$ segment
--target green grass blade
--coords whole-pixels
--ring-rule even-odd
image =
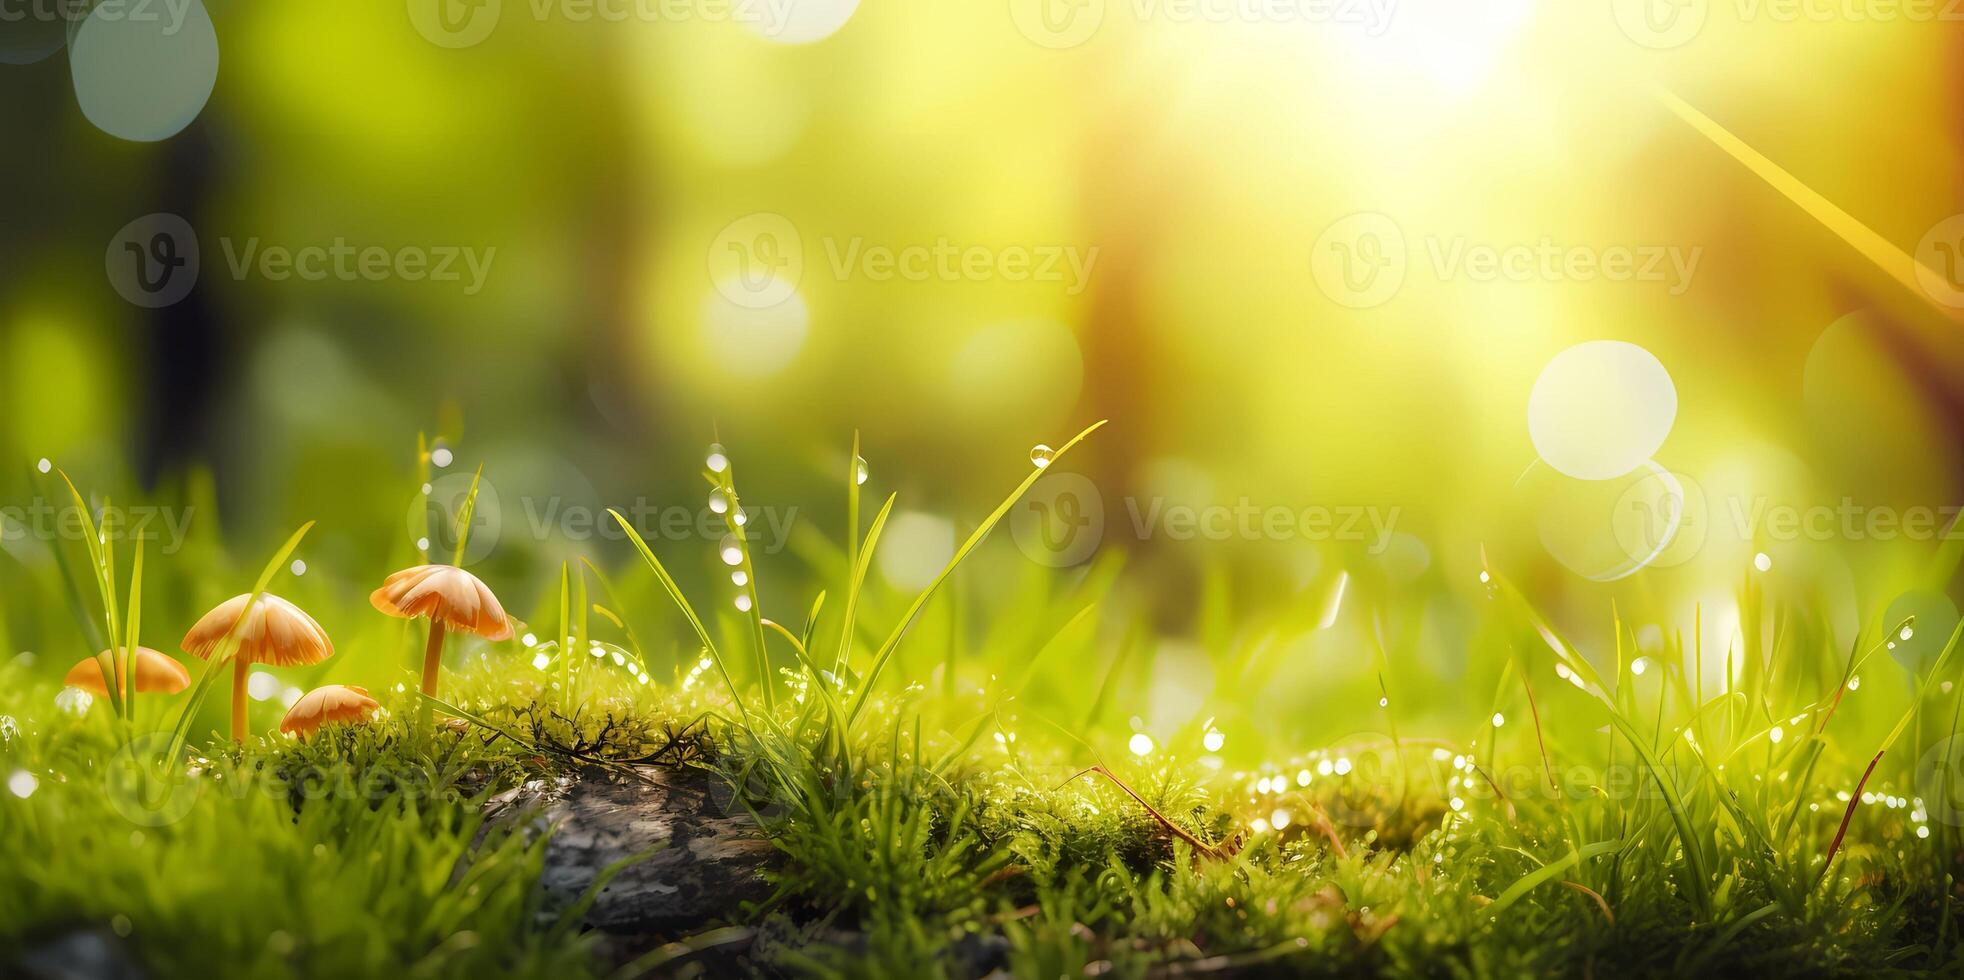
[[[855,721],[876,685],[880,675],[902,639],[940,587],[1030,488],[1073,448],[1106,423],[1102,419],[1078,433],[1056,451],[1047,466],[1035,468],[971,534],[930,584],[917,596],[893,631],[877,652],[848,714],[848,725]]]

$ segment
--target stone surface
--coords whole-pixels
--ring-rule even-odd
[[[736,917],[742,902],[764,900],[772,891],[761,873],[777,853],[747,812],[727,805],[728,795],[712,775],[696,768],[643,766],[626,775],[595,768],[550,780],[536,780],[492,799],[488,825],[524,819],[533,833],[556,827],[547,846],[542,883],[546,896],[542,916],[552,919],[580,899],[604,869],[618,861],[659,846],[661,850],[625,869],[607,883],[585,915],[586,924],[616,936],[642,939],[680,935],[711,922]]]
[[[32,945],[22,954],[11,970],[0,960],[0,975],[13,975],[36,980],[142,980],[144,975],[123,941],[106,932],[95,930],[78,930],[61,934]]]

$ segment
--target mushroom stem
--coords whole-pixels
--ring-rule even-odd
[[[434,698],[438,692],[438,682],[442,651],[446,633],[445,625],[433,618],[431,620],[423,668],[421,690],[423,694]]]
[[[235,653],[233,660],[234,672],[232,690],[231,732],[233,740],[242,743],[246,737],[247,714],[248,664],[244,657]]]

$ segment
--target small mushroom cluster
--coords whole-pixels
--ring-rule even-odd
[[[256,601],[251,594],[241,594],[216,605],[193,625],[182,640],[183,651],[206,661],[232,647],[231,737],[237,742],[246,739],[248,681],[252,664],[288,667],[316,664],[333,655],[335,649],[322,626],[292,602],[271,593],[260,593]],[[371,604],[384,614],[430,620],[420,690],[430,697],[436,696],[444,641],[448,632],[468,632],[494,641],[510,638],[513,625],[493,592],[478,577],[456,566],[425,564],[395,572],[371,596]],[[336,684],[319,687],[293,703],[280,725],[281,732],[305,738],[326,725],[366,723],[381,706],[363,687]],[[153,649],[138,647],[128,661],[136,692],[176,694],[190,685],[190,673],[177,661]],[[92,656],[74,665],[64,684],[99,694],[108,694],[100,659]],[[124,668],[115,656],[110,658],[120,673]]]

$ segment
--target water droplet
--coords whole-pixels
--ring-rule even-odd
[[[1039,444],[1030,449],[1030,459],[1033,465],[1040,469],[1046,467],[1054,460],[1056,453],[1052,448],[1044,444]]]
[[[1154,748],[1154,743],[1151,737],[1145,733],[1134,733],[1128,741],[1128,748],[1134,754],[1142,757],[1151,753]]]
[[[1899,633],[1899,638],[1904,641],[1912,640],[1914,634],[1914,628],[1910,625],[1904,625]]]
[[[426,496],[433,494],[433,484],[426,482],[421,485],[421,493]]]
[[[1647,668],[1647,661],[1643,658],[1638,658],[1633,660],[1630,666],[1630,670],[1633,675],[1642,675]]]
[[[1388,708],[1389,702],[1388,697],[1381,697],[1378,703],[1380,708]]]
[[[1858,689],[1860,685],[1860,676],[1851,676],[1846,685],[1847,690],[1854,691]]]
[[[729,509],[729,499],[720,490],[711,492],[708,503],[710,510],[717,515],[725,514]]]
[[[1755,568],[1762,572],[1770,571],[1772,562],[1770,556],[1763,552],[1757,553],[1753,560]]]
[[[532,660],[532,664],[534,668],[542,671],[550,664],[551,658],[548,654],[542,652],[535,655]]]
[[[296,558],[290,563],[290,569],[293,575],[297,576],[301,576],[305,574],[307,570],[307,566],[304,560]]]
[[[438,468],[446,468],[454,461],[453,453],[448,448],[438,447],[431,452],[431,463]]]
[[[747,585],[749,580],[747,574],[741,570],[736,570],[731,575],[731,580],[734,585],[738,587],[743,587]]]
[[[863,456],[855,456],[854,461],[854,477],[856,485],[864,485],[867,481],[869,474],[868,464]]]
[[[417,539],[416,546],[419,551],[428,552],[430,545],[429,539],[426,537],[421,537]]]
[[[17,769],[8,777],[7,784],[9,791],[18,797],[24,799],[32,795],[38,787],[40,781],[33,774],[25,770]]]
[[[734,536],[726,535],[723,539],[719,549],[721,559],[726,565],[737,566],[743,564],[743,553]]]
[[[734,601],[735,608],[741,612],[749,612],[752,607],[752,602],[748,594],[739,594]]]
[[[1210,730],[1203,735],[1203,745],[1207,752],[1218,752],[1224,744],[1225,738],[1224,734],[1217,730]]]
[[[734,524],[740,527],[746,525],[748,521],[747,514],[740,510],[735,513],[733,520]]]
[[[1492,715],[1491,722],[1492,726],[1496,728],[1504,726],[1505,721],[1504,714],[1497,712]]]
[[[87,691],[77,688],[69,687],[64,689],[55,697],[55,703],[58,709],[71,714],[80,715],[86,714],[93,703],[94,697]]]
[[[52,471],[52,464],[50,459],[44,457],[38,461],[37,468],[40,473],[46,474]]]
[[[706,459],[706,467],[712,473],[720,474],[728,468],[728,460],[723,448],[720,444],[712,444]]]

